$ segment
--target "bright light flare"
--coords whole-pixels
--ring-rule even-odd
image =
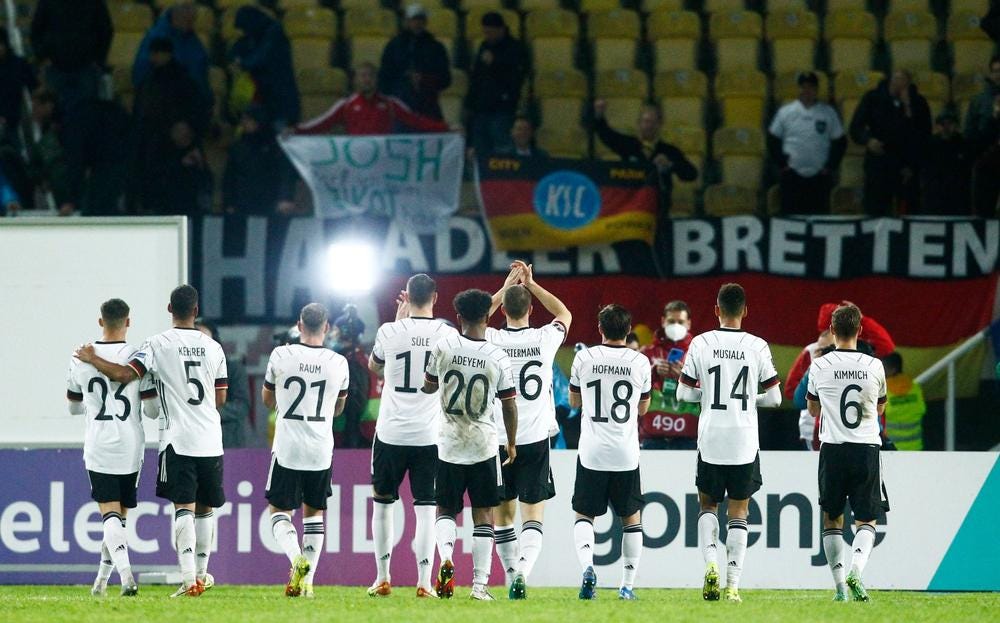
[[[332,291],[343,294],[365,294],[371,292],[378,279],[378,261],[376,248],[372,244],[362,241],[339,241],[331,244],[327,250],[326,275],[327,283]]]

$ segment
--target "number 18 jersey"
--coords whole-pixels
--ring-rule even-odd
[[[878,417],[878,405],[886,401],[886,383],[883,364],[880,360],[857,351],[839,349],[813,361],[810,367],[807,394],[808,399],[820,402],[821,414],[819,439],[823,443],[852,443],[881,445]]]

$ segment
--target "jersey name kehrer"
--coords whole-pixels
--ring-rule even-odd
[[[201,347],[195,347],[179,346],[178,349],[178,353],[182,356],[186,356],[205,357],[206,353],[205,348]]]

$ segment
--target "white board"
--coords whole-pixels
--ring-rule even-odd
[[[170,290],[187,280],[187,225],[185,217],[133,217],[125,218],[21,218],[0,220],[0,324],[3,335],[0,363],[0,445],[83,444],[84,418],[69,415],[66,406],[66,374],[72,350],[79,344],[100,339],[102,333],[97,323],[101,302],[114,297],[125,299],[132,311],[128,342],[137,345],[148,336],[170,327],[170,317],[167,311]],[[156,422],[146,420],[147,440],[157,440]]]

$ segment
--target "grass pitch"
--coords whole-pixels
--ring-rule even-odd
[[[468,600],[468,587],[459,587],[453,600],[415,599],[410,587],[399,587],[389,598],[369,598],[362,587],[317,587],[315,600],[284,598],[282,586],[216,586],[200,598],[168,599],[174,587],[144,586],[137,598],[119,598],[116,584],[110,584],[107,598],[93,598],[86,586],[0,586],[0,622],[13,623],[25,621],[122,622],[171,621],[302,623],[317,621],[472,623],[555,621],[578,623],[582,621],[654,623],[682,621],[703,622],[708,617],[721,621],[765,621],[769,622],[838,621],[917,622],[969,620],[1000,621],[1000,593],[934,593],[871,591],[872,603],[832,603],[832,591],[788,590],[742,590],[743,604],[703,602],[699,590],[637,589],[638,602],[618,602],[616,592],[601,589],[595,602],[578,602],[575,589],[529,589],[527,602],[508,602],[502,586],[491,589],[498,601],[490,604]]]

